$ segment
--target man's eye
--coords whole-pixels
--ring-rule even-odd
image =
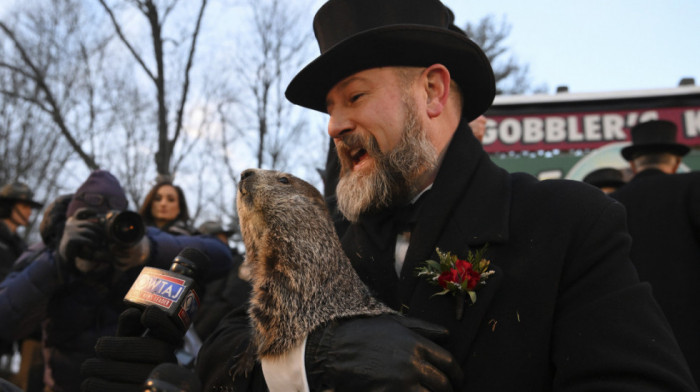
[[[352,95],[350,99],[350,102],[356,102],[360,97],[364,95],[363,93],[357,93],[359,94]]]

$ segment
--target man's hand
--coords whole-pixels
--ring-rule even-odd
[[[109,336],[100,338],[97,342],[95,349],[97,357],[86,360],[82,366],[82,374],[87,377],[80,387],[83,392],[142,391],[142,386],[152,370],[160,363],[178,363],[174,353],[175,349],[181,345],[183,333],[168,317],[166,313],[157,307],[147,307],[144,311],[134,308],[127,309],[120,315],[117,333],[114,337]],[[141,336],[147,331],[147,336]]]
[[[332,322],[309,335],[306,346],[305,363],[310,390],[332,389],[338,392],[347,391],[454,391],[461,385],[463,376],[461,370],[455,360],[449,352],[429,339],[444,336],[448,333],[445,329],[423,321],[394,315],[384,315],[374,317],[356,318]]]

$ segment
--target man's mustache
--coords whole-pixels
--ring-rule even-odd
[[[375,157],[382,154],[377,141],[370,133],[364,135],[358,132],[354,132],[335,139],[336,148],[340,157],[349,157],[352,153],[352,152],[363,148],[369,155]]]

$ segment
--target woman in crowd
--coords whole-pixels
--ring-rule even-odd
[[[155,185],[148,193],[139,211],[147,226],[153,226],[172,234],[191,235],[193,231],[190,226],[190,219],[187,205],[183,190],[179,187],[170,182],[162,182]]]

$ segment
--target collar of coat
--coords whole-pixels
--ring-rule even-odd
[[[467,121],[462,120],[451,141],[431,190],[428,194],[413,231],[401,274],[397,279],[393,265],[393,255],[380,251],[361,224],[353,224],[342,239],[344,249],[361,278],[385,302],[391,306],[396,307],[406,304],[413,292],[418,281],[414,273],[416,268],[426,260],[437,257],[435,251],[436,247],[464,258],[469,249],[476,249],[487,243],[491,246],[508,240],[510,207],[510,184],[507,172],[495,165],[484,151],[481,144],[473,135]]]

